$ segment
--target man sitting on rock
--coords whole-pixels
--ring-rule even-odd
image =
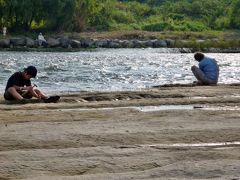
[[[196,83],[196,84],[201,85],[213,85],[217,84],[219,75],[219,67],[216,60],[212,58],[210,58],[206,56],[202,53],[200,52],[198,52],[194,54],[194,56],[195,60],[199,62],[199,67],[193,65],[191,69],[194,75],[197,79],[198,80]]]

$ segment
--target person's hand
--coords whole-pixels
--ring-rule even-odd
[[[26,90],[31,92],[32,90],[33,92],[33,87],[32,86],[28,86],[27,85]]]

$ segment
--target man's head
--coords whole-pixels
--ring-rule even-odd
[[[28,67],[24,69],[24,73],[26,74],[26,79],[35,78],[37,74],[37,70],[36,67],[32,66],[28,66]]]
[[[195,60],[199,62],[204,58],[204,54],[200,52],[198,52],[194,54],[194,56]]]

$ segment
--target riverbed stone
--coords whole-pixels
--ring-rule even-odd
[[[0,39],[0,48],[9,48],[10,46],[10,39]]]
[[[104,48],[108,47],[109,41],[110,40],[105,39],[107,40],[102,39],[100,40],[96,40],[95,42],[95,46],[98,47],[104,47]]]
[[[145,42],[138,40],[133,40],[133,47],[136,48],[141,48],[145,47]]]
[[[14,46],[25,46],[26,44],[26,39],[24,38],[11,38],[10,40],[10,44]]]
[[[72,48],[80,48],[81,46],[81,42],[77,40],[70,40],[70,44]]]
[[[125,40],[123,43],[126,48],[133,48],[134,46],[134,45],[133,41],[129,40],[131,41],[127,40]]]
[[[132,41],[127,40],[124,40],[120,41],[120,44],[122,48],[132,48],[134,46]]]
[[[173,47],[175,44],[175,40],[171,39],[165,39],[165,43],[166,42],[168,47]]]
[[[156,39],[155,41],[154,39],[153,46],[153,47],[157,48],[162,47],[167,47],[167,45],[166,41],[162,40],[160,40]]]
[[[85,38],[87,39],[82,39],[80,40],[81,44],[82,47],[86,48],[90,47],[94,47],[94,40],[93,39]]]
[[[120,48],[120,45],[118,40],[112,40],[114,41],[110,41],[108,45],[109,48]]]
[[[58,39],[61,45],[61,47],[66,48],[68,48],[70,45],[70,41],[68,37],[62,37]]]
[[[59,40],[58,39],[50,38],[52,37],[48,38],[47,39],[47,43],[49,47],[59,47],[61,44]]]
[[[26,46],[29,47],[34,47],[35,45],[35,41],[32,39],[28,37],[26,37],[25,41],[26,39]]]
[[[153,47],[153,45],[154,41],[152,40],[146,40],[145,42],[145,46],[148,47]]]

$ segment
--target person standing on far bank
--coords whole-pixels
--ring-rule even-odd
[[[3,30],[3,37],[5,37],[7,33],[7,29],[4,25]]]
[[[216,85],[218,81],[219,73],[219,67],[216,60],[213,58],[208,57],[203,54],[204,53],[198,52],[194,54],[194,56],[195,60],[199,62],[199,67],[196,66],[192,66],[191,69],[194,75],[198,81],[197,82],[198,85]]]

